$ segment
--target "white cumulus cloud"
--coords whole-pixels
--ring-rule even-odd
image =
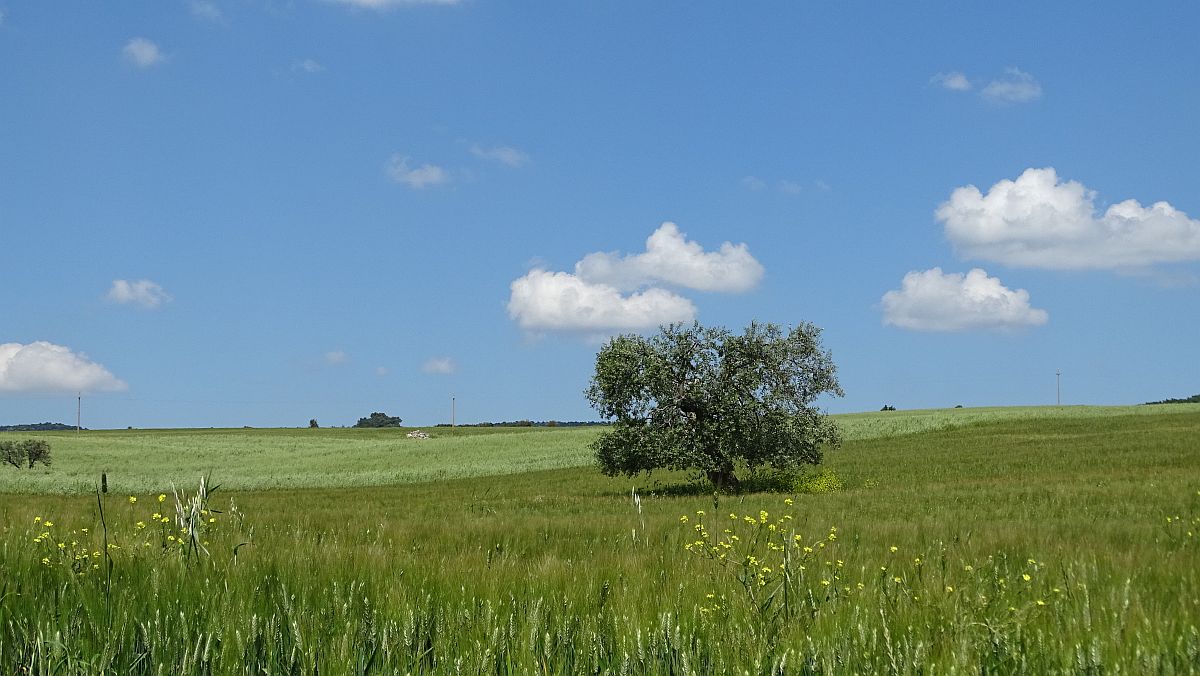
[[[1006,68],[1004,75],[992,81],[982,89],[980,93],[984,98],[997,103],[1026,103],[1040,98],[1042,94],[1041,86],[1032,75],[1014,67]]]
[[[457,364],[449,357],[435,357],[426,360],[422,366],[422,371],[431,374],[449,375],[457,372]]]
[[[334,350],[324,353],[323,358],[326,364],[335,366],[347,363],[349,359],[348,355],[343,351],[339,350]]]
[[[147,309],[155,309],[173,299],[159,284],[147,279],[132,281],[121,279],[113,280],[111,287],[105,297],[112,303],[135,305]]]
[[[25,393],[50,393],[92,391],[124,391],[128,385],[116,377],[103,366],[91,361],[83,353],[75,353],[66,347],[43,341],[37,341],[28,344],[12,343],[0,344],[0,392]]]
[[[510,316],[524,329],[531,331],[571,331],[601,333],[613,330],[636,330],[653,328],[666,323],[691,321],[696,316],[696,308],[690,300],[660,288],[653,288],[626,296],[609,284],[587,282],[574,274],[536,269],[510,283],[511,294],[508,309]]]
[[[409,167],[409,156],[393,155],[390,159],[387,166],[387,173],[393,181],[403,184],[412,189],[419,190],[449,183],[451,179],[449,172],[439,166],[427,163],[417,167]]]
[[[939,73],[931,78],[931,82],[940,86],[945,89],[956,91],[967,91],[972,88],[972,84],[966,75],[958,71],[943,73]]]
[[[140,68],[149,68],[163,61],[165,57],[156,43],[143,37],[137,37],[129,40],[122,49],[122,54],[127,61]]]
[[[1030,307],[1029,293],[1023,289],[1011,290],[981,269],[973,269],[965,275],[958,273],[945,273],[937,267],[929,270],[908,272],[903,279],[901,289],[889,291],[882,297],[883,323],[906,329],[922,331],[957,331],[983,329],[1012,329],[1046,324],[1048,312]]]
[[[646,240],[646,252],[622,256],[617,253],[598,252],[589,254],[575,265],[575,276],[590,284],[602,284],[626,291],[637,289],[647,285],[661,283],[703,291],[744,292],[753,288],[763,279],[764,267],[751,255],[746,244],[723,243],[718,251],[706,252],[700,244],[688,240],[675,223],[665,222]]]
[[[478,145],[471,145],[470,152],[479,158],[500,163],[511,168],[519,168],[529,163],[528,155],[515,147],[502,145],[489,148],[482,147]]]
[[[1030,169],[1023,172],[1016,180],[1000,180],[985,193],[972,185],[957,188],[936,211],[936,218],[944,224],[945,234],[961,256],[999,262],[1009,265],[1053,269],[1140,269],[1159,263],[1200,260],[1200,222],[1162,201],[1145,207],[1132,198],[1112,205],[1099,214],[1094,203],[1095,193],[1076,181],[1061,181],[1054,168]]]

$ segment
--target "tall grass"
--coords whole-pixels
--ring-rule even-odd
[[[822,495],[751,495],[732,498],[655,496],[644,483],[600,477],[591,469],[564,469],[383,487],[216,493],[208,499],[202,556],[179,556],[179,524],[169,489],[102,496],[108,532],[100,524],[96,495],[0,495],[0,671],[12,673],[928,673],[938,671],[1033,673],[1118,671],[1184,673],[1200,670],[1200,529],[1199,413],[1013,420],[848,443],[827,462],[846,489]],[[94,568],[76,566],[73,551],[103,552],[103,534],[116,548]],[[703,554],[733,534],[740,537],[728,564]],[[760,592],[756,576],[770,565]]]

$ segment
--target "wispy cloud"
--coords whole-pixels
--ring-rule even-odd
[[[447,375],[454,374],[457,370],[457,365],[453,359],[449,357],[435,357],[426,360],[422,366],[422,371],[431,374]]]
[[[791,195],[798,195],[804,192],[804,188],[799,182],[783,179],[778,182],[778,188],[780,192]]]
[[[148,309],[156,309],[172,300],[171,296],[157,283],[147,279],[132,281],[118,279],[113,281],[105,297],[108,301],[118,304],[133,305]]]
[[[218,22],[224,18],[223,13],[218,5],[208,0],[191,0],[189,3],[190,10],[193,16],[207,21]]]
[[[997,103],[1025,103],[1033,101],[1041,97],[1042,93],[1041,86],[1032,75],[1014,67],[1005,69],[1005,74],[1001,77],[992,81],[982,89],[980,93],[985,99]]]
[[[313,74],[324,72],[326,69],[322,64],[311,58],[307,58],[294,62],[292,66],[292,70],[295,71]]]
[[[946,73],[938,73],[931,78],[930,82],[948,90],[961,92],[968,91],[972,88],[972,84],[966,75],[958,71],[953,71]]]
[[[349,357],[343,350],[335,350],[324,353],[323,359],[326,364],[335,366],[344,364],[349,361]]]
[[[122,49],[122,53],[126,61],[139,68],[146,69],[163,62],[166,58],[156,43],[143,37],[136,37],[129,40]]]
[[[426,5],[436,5],[447,6],[458,5],[463,0],[332,0],[336,3],[362,9],[367,9],[380,11],[404,7],[410,7]]]
[[[1008,67],[1000,77],[993,79],[978,92],[980,97],[993,103],[1004,104],[1015,104],[1032,102],[1042,96],[1042,87],[1034,76],[1015,67]],[[929,82],[946,90],[962,93],[972,91],[975,85],[967,75],[959,71],[939,72],[931,78]]]
[[[530,159],[528,155],[515,147],[503,145],[487,148],[476,145],[471,145],[470,152],[479,158],[500,163],[511,168],[519,168],[529,163]]]
[[[767,186],[765,181],[753,175],[748,175],[740,179],[740,183],[745,189],[753,191],[763,191]]]
[[[390,158],[386,168],[388,175],[393,181],[407,186],[412,189],[417,190],[448,184],[451,180],[450,173],[438,165],[426,163],[414,168],[409,165],[410,157],[397,154]]]

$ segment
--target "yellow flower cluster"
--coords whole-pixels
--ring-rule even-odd
[[[192,500],[190,512],[180,511],[180,504],[177,499],[174,518],[159,511],[139,515],[139,496],[131,495],[122,501],[129,505],[126,520],[108,520],[102,536],[98,524],[67,531],[55,527],[54,521],[39,515],[34,517],[31,538],[33,544],[41,548],[39,560],[43,567],[67,569],[80,576],[101,569],[102,547],[100,540],[107,539],[107,556],[111,558],[124,546],[131,552],[157,552],[179,556],[205,552],[209,537],[219,526],[218,512],[207,508],[204,501]],[[167,498],[166,493],[159,493],[156,498],[147,500],[161,509]]]

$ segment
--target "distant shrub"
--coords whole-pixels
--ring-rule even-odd
[[[319,426],[318,421],[314,418],[315,419],[310,419],[308,427],[311,429],[315,429],[320,427]]]
[[[28,439],[20,442],[12,441],[0,441],[0,461],[20,469],[24,467],[32,469],[38,462],[48,467],[51,463],[50,446],[47,441],[35,439]]]
[[[830,469],[825,468],[814,472],[808,473],[802,476],[795,482],[794,489],[797,493],[812,494],[825,494],[844,490],[844,485],[840,478]]]

